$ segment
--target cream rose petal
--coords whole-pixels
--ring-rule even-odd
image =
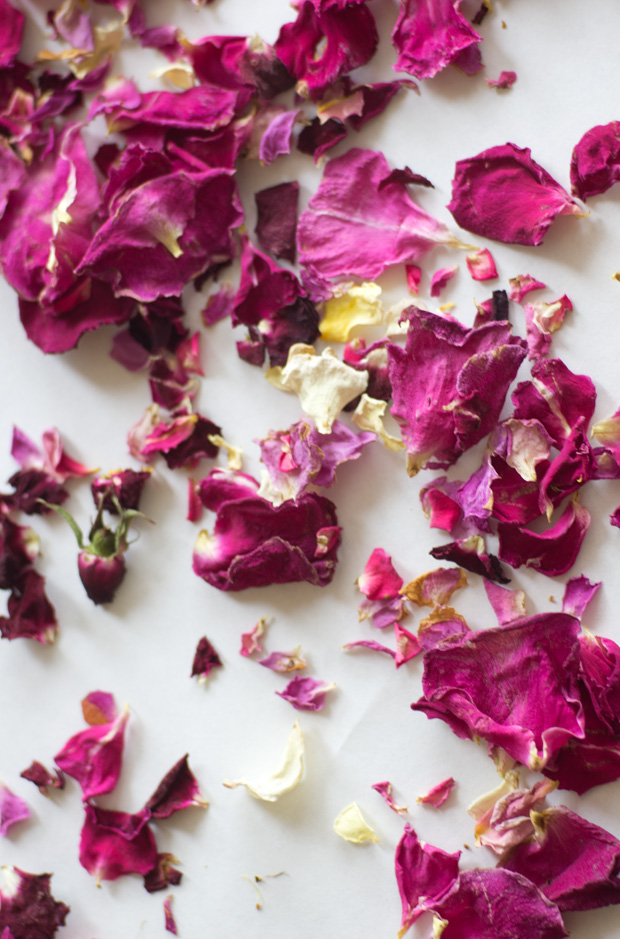
[[[294,344],[290,349],[287,363],[281,374],[281,383],[284,388],[297,394],[304,412],[314,420],[320,433],[329,433],[336,418],[344,406],[366,390],[368,382],[368,372],[353,369],[341,361],[331,348],[326,348],[320,356],[313,347],[303,344]]]
[[[299,721],[297,719],[290,734],[278,769],[272,775],[254,781],[246,779],[230,780],[225,780],[223,785],[230,789],[243,785],[255,798],[274,803],[280,796],[296,787],[302,779],[303,773],[303,765],[304,743]]]
[[[378,325],[383,321],[384,313],[380,299],[381,289],[376,283],[366,282],[360,285],[353,285],[344,293],[329,300],[325,305],[325,312],[319,326],[321,338],[330,342],[347,342],[356,327]]]
[[[373,398],[364,393],[361,397],[360,401],[352,416],[352,421],[363,430],[375,432],[386,448],[393,451],[398,451],[404,449],[405,445],[401,439],[389,434],[384,427],[383,419],[387,406],[387,402]]]
[[[355,801],[342,810],[335,820],[333,826],[336,833],[346,840],[356,844],[360,844],[366,842],[378,842],[379,838],[376,833],[368,824],[365,820],[357,803]]]

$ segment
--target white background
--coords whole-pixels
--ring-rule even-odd
[[[97,887],[77,859],[82,810],[76,782],[46,800],[18,774],[36,758],[48,765],[69,736],[83,728],[79,700],[95,688],[109,691],[131,708],[121,782],[100,804],[125,811],[138,811],[169,767],[186,752],[211,807],[185,811],[156,826],[158,847],[179,857],[184,876],[172,900],[180,937],[239,936],[297,939],[351,935],[363,939],[394,937],[401,917],[392,859],[404,824],[369,787],[388,778],[421,838],[452,852],[475,839],[466,806],[498,780],[483,746],[455,738],[445,725],[408,710],[420,693],[421,660],[396,671],[390,658],[368,652],[342,653],[341,644],[359,638],[384,638],[357,621],[355,581],[374,547],[387,549],[405,580],[434,567],[427,551],[449,539],[426,524],[417,493],[430,474],[408,479],[402,455],[389,453],[378,444],[366,449],[360,461],[343,466],[331,492],[345,532],[336,577],[326,590],[298,584],[223,595],[194,576],[190,556],[198,528],[186,521],[186,473],[157,464],[142,506],[157,526],[140,525],[141,537],[127,555],[129,573],[113,605],[94,608],[78,581],[74,535],[59,518],[33,520],[42,542],[41,569],[61,627],[57,642],[47,649],[29,641],[0,642],[0,778],[29,802],[33,816],[0,844],[0,860],[32,872],[53,871],[53,893],[72,907],[62,939],[148,939],[164,935],[162,894],[148,895],[136,875]],[[420,96],[402,91],[382,115],[331,152],[336,155],[356,145],[383,150],[392,167],[408,166],[435,182],[435,191],[415,190],[421,205],[455,229],[447,205],[455,161],[506,141],[531,148],[533,157],[567,188],[571,149],[589,127],[618,118],[620,9],[617,4],[526,0],[498,0],[481,28],[486,75],[495,79],[503,68],[517,71],[518,81],[502,94],[451,69],[422,84]],[[45,356],[24,337],[13,292],[2,284],[0,480],[17,469],[9,454],[13,422],[37,441],[48,426],[58,426],[72,456],[107,470],[136,464],[127,456],[125,435],[150,401],[146,376],[129,374],[107,356],[114,329],[84,337],[78,349],[62,356]],[[490,287],[507,287],[509,277],[528,272],[549,284],[546,300],[567,293],[575,306],[551,348],[572,369],[592,376],[599,394],[595,420],[607,416],[620,405],[620,284],[610,278],[619,267],[620,188],[589,201],[589,218],[559,218],[540,249],[491,245],[501,278]],[[265,382],[260,371],[238,360],[229,322],[203,333],[204,378],[198,405],[246,455],[245,471],[259,473],[258,449],[252,441],[301,417],[296,397],[282,395]],[[266,652],[302,645],[313,676],[338,683],[323,713],[300,715],[306,746],[306,774],[300,786],[273,805],[256,801],[243,789],[225,790],[221,780],[274,771],[297,713],[275,693],[287,680],[238,655],[239,636],[264,614],[274,617],[265,642]],[[608,515],[620,501],[620,482],[586,486],[582,500],[592,514],[592,524],[574,570],[558,580],[516,571],[511,586],[526,589],[529,613],[558,608],[566,578],[582,572],[604,583],[584,622],[594,632],[619,639],[619,531],[608,526]],[[145,3],[151,25],[175,22],[190,36],[260,33],[270,43],[294,13],[282,0],[219,0],[197,12],[188,1]],[[243,165],[238,174],[250,232],[255,226],[252,190],[299,178],[304,205],[321,178],[310,157],[295,155],[266,168]],[[423,265],[425,290],[433,270],[459,262],[461,270],[439,302],[454,301],[462,322],[473,323],[474,303],[491,292],[469,278],[462,255],[440,248]],[[619,836],[618,783],[597,788],[581,798],[565,791],[553,796]],[[353,77],[390,81],[395,54],[388,39],[398,10],[393,2],[372,0],[382,43],[373,61]],[[381,838],[377,845],[352,846],[332,832],[333,818],[354,799]],[[166,63],[162,56],[129,43],[113,70],[138,78],[144,90],[161,86],[148,72]],[[617,936],[620,912],[612,909],[566,916],[567,927],[576,938]],[[453,598],[474,629],[496,623],[480,583],[472,574],[469,588]],[[218,649],[225,665],[202,687],[188,677],[197,640],[205,633]],[[415,806],[417,796],[451,774],[459,784],[443,809]],[[67,506],[84,526],[93,510],[87,482],[74,481]],[[282,872],[286,874],[263,884],[264,909],[257,912],[255,890],[241,877]],[[209,287],[200,295],[187,289],[188,322],[197,328]],[[401,299],[404,284],[401,272],[381,279],[391,300]],[[483,451],[481,447],[451,470],[450,478],[466,478]],[[479,848],[462,855],[465,866],[494,864],[491,853]],[[429,935],[428,916],[410,932],[415,938]],[[30,29],[27,47],[35,52],[42,40]],[[524,333],[519,307],[512,305],[516,330]],[[403,624],[415,629],[420,613]]]

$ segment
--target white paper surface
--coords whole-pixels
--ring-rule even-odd
[[[77,782],[45,799],[18,774],[35,758],[48,765],[70,735],[83,728],[80,700],[95,688],[111,692],[131,709],[120,785],[100,805],[137,812],[170,766],[186,752],[210,808],[188,810],[154,826],[159,850],[176,854],[184,875],[172,901],[180,936],[267,936],[271,939],[313,939],[317,934],[375,939],[395,936],[401,916],[392,858],[404,824],[370,787],[388,778],[421,839],[453,852],[475,838],[465,806],[498,781],[484,747],[455,738],[444,724],[409,711],[421,691],[421,660],[395,671],[391,658],[359,650],[346,655],[339,647],[355,638],[384,638],[357,621],[355,581],[374,547],[384,547],[406,580],[436,566],[427,551],[449,538],[428,528],[417,497],[431,473],[408,479],[403,457],[376,445],[339,471],[337,484],[327,494],[337,505],[344,538],[334,583],[322,590],[302,583],[223,595],[194,576],[190,558],[198,527],[186,521],[186,473],[157,462],[141,507],[156,525],[139,524],[140,540],[128,551],[128,575],[111,606],[95,608],[78,582],[75,539],[61,518],[33,519],[43,550],[39,563],[61,627],[56,643],[47,649],[27,640],[0,643],[0,778],[29,803],[33,816],[0,843],[0,861],[32,872],[53,871],[53,893],[72,907],[62,939],[149,939],[164,935],[163,893],[147,895],[137,875],[98,887],[77,861],[83,811]],[[618,118],[620,7],[610,1],[590,6],[557,0],[498,0],[481,27],[486,73],[470,79],[452,69],[421,85],[421,95],[401,92],[380,116],[330,152],[336,156],[354,145],[383,150],[392,167],[408,166],[433,180],[435,190],[414,190],[420,205],[456,230],[446,206],[456,160],[509,141],[524,147],[566,188],[571,151],[586,129]],[[45,356],[24,337],[13,291],[2,284],[0,480],[17,469],[9,454],[13,423],[37,441],[45,428],[58,426],[71,456],[106,470],[136,465],[127,454],[125,435],[150,402],[146,375],[128,373],[108,357],[113,328],[83,337],[78,349],[61,356]],[[568,294],[574,306],[551,348],[572,370],[592,376],[599,392],[595,421],[619,407],[620,284],[610,278],[619,267],[620,187],[590,201],[588,219],[558,218],[540,249],[506,246],[465,238],[492,249],[501,278],[490,287],[507,287],[509,277],[528,272],[550,285],[545,300]],[[238,360],[229,322],[203,331],[202,356],[205,372],[197,407],[222,427],[225,438],[245,449],[245,471],[259,475],[256,439],[301,417],[298,401],[271,388],[259,370]],[[338,684],[321,714],[301,714],[307,763],[303,783],[274,804],[258,802],[242,789],[224,789],[222,780],[265,775],[275,767],[297,712],[276,694],[288,680],[239,656],[240,635],[266,614],[274,618],[263,643],[267,652],[302,646],[313,676]],[[567,577],[583,572],[604,585],[584,619],[590,630],[620,640],[618,621],[620,532],[608,525],[608,515],[620,501],[620,482],[589,483],[582,495],[593,522],[574,569],[556,581],[520,569],[510,583],[527,591],[529,613],[558,608]],[[150,25],[177,22],[189,36],[260,33],[269,43],[295,14],[283,1],[220,0],[198,11],[187,1],[145,3]],[[238,174],[250,234],[255,226],[253,191],[291,178],[300,180],[302,209],[321,178],[310,157],[295,154],[268,167],[241,165]],[[458,263],[461,269],[438,302],[455,301],[454,315],[472,324],[475,304],[491,291],[468,276],[464,255],[439,248],[422,265],[426,290],[433,270]],[[576,796],[566,790],[551,796],[620,837],[619,782]],[[389,41],[397,4],[372,0],[382,44],[374,60],[355,77],[389,81],[395,54]],[[378,844],[352,846],[333,833],[333,819],[354,800],[381,839]],[[130,43],[113,71],[136,77],[145,91],[162,85],[148,73],[166,63],[161,55]],[[567,927],[577,939],[618,935],[620,911],[613,909],[566,915]],[[453,601],[475,629],[496,624],[480,581],[474,576]],[[225,663],[203,686],[188,678],[196,643],[206,633]],[[443,809],[416,805],[416,797],[449,775],[458,785]],[[93,509],[87,482],[73,481],[68,508],[85,528]],[[209,286],[185,291],[188,325],[197,328]],[[495,78],[503,68],[517,71],[517,84],[502,94],[486,87],[484,75]],[[389,301],[405,293],[401,270],[381,278]],[[466,478],[482,452],[481,446],[451,469],[450,478]],[[462,866],[494,865],[491,853],[464,850]],[[260,875],[264,909],[243,875]],[[427,916],[409,933],[416,939],[430,934]],[[30,31],[28,48],[36,51],[36,31]],[[423,612],[403,623],[414,630]],[[516,330],[525,330],[515,305]]]

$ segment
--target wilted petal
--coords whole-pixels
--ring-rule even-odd
[[[205,636],[200,639],[196,648],[190,677],[198,676],[200,680],[205,680],[213,668],[222,666],[221,659],[212,644]]]
[[[584,717],[577,684],[579,622],[563,613],[535,615],[514,623],[470,634],[465,641],[427,651],[424,658],[423,697],[411,708],[445,720],[457,736],[467,738],[476,735],[502,747],[510,755],[531,768],[541,768],[572,738],[582,739],[584,735]]]
[[[458,265],[450,268],[445,268],[437,270],[431,277],[430,297],[438,297],[441,293],[446,285],[451,281],[458,271]]]
[[[511,335],[509,323],[490,323],[475,329],[469,329],[457,322],[411,306],[407,311],[409,325],[405,350],[393,344],[389,345],[390,375],[394,396],[392,414],[398,419],[408,453],[407,470],[411,476],[424,467],[444,468],[455,462],[460,454],[483,438],[494,426],[499,416],[506,392],[525,355],[524,342]]]
[[[618,121],[613,121],[607,124],[595,126],[585,133],[573,150],[571,161],[570,173],[572,192],[584,201],[588,198],[608,191],[620,178],[620,138]]]
[[[47,795],[47,790],[49,786],[63,790],[65,781],[63,772],[59,770],[53,775],[46,769],[44,765],[37,761],[33,761],[31,765],[19,775],[23,778],[34,783],[38,787],[41,794]]]
[[[580,575],[567,581],[562,602],[562,611],[581,619],[587,607],[601,586],[601,582],[591,583],[585,575]]]
[[[352,843],[359,844],[367,842],[377,843],[380,840],[376,833],[368,824],[364,818],[357,803],[353,802],[339,813],[333,824],[334,831],[344,839]]]
[[[510,284],[509,299],[516,302],[521,303],[527,294],[535,290],[544,289],[547,285],[528,274],[510,278]]]
[[[498,275],[494,259],[489,249],[485,248],[479,250],[472,254],[467,255],[466,260],[467,267],[472,278],[477,281],[484,281],[496,278]]]
[[[539,533],[508,523],[501,522],[498,526],[499,546],[499,558],[515,568],[525,565],[549,576],[557,576],[566,572],[575,562],[582,543],[590,523],[590,513],[578,503],[574,501],[569,503],[557,522],[545,532]]]
[[[121,768],[125,727],[130,714],[126,708],[112,723],[96,724],[70,738],[62,749],[54,758],[58,766],[68,775],[76,779],[82,788],[84,802],[95,796],[112,791],[117,783]]]
[[[401,0],[398,18],[392,33],[392,43],[398,53],[398,59],[393,68],[398,71],[405,71],[417,78],[431,78],[450,64],[455,64],[459,53],[480,42],[482,38],[473,28],[460,11],[461,0]]]
[[[401,588],[400,593],[419,606],[425,606],[433,607],[446,605],[455,591],[467,586],[467,577],[465,571],[455,568],[439,568],[426,573],[411,581]]]
[[[301,647],[299,646],[290,652],[274,652],[262,659],[257,659],[257,663],[274,671],[280,673],[288,673],[293,671],[306,669],[307,664],[301,653]]]
[[[274,692],[279,696],[290,702],[295,709],[305,711],[320,711],[324,706],[327,693],[337,686],[333,683],[329,684],[309,677],[295,676],[282,692]]]
[[[458,875],[458,864],[461,852],[450,854],[436,847],[420,842],[414,829],[407,824],[396,849],[395,860],[395,872],[402,905],[401,927],[398,933],[399,939],[404,935],[412,924],[427,910],[433,910],[440,899],[452,886]]]
[[[368,382],[368,373],[356,371],[340,361],[331,348],[325,348],[320,356],[311,346],[293,345],[290,349],[287,363],[282,371],[281,380],[284,388],[298,394],[303,411],[316,422],[318,430],[322,433],[329,433],[336,418],[344,406],[354,399],[366,389]]]
[[[409,809],[405,806],[399,806],[394,800],[392,796],[392,784],[388,781],[385,781],[373,784],[371,788],[378,792],[391,809],[398,814],[406,813]]]
[[[564,189],[538,164],[532,159],[530,149],[507,144],[487,149],[473,158],[457,161],[451,201],[448,207],[458,224],[466,230],[478,235],[511,244],[537,245],[541,243],[549,227],[557,215],[582,215],[581,210]]]
[[[276,801],[280,796],[296,787],[302,779],[303,773],[303,765],[304,743],[299,721],[297,719],[289,736],[279,767],[272,775],[256,780],[241,779],[233,781],[229,780],[224,781],[224,785],[230,789],[242,785],[256,798],[272,802]]]
[[[435,785],[424,795],[417,797],[417,803],[430,804],[437,808],[441,806],[445,803],[456,783],[454,779],[451,777]]]
[[[85,808],[85,820],[81,832],[79,856],[81,865],[99,882],[103,880],[114,880],[123,875],[134,873],[146,875],[156,866],[158,857],[155,840],[143,813],[133,814],[107,810],[87,804]]]
[[[10,828],[17,822],[30,818],[30,812],[27,805],[21,798],[17,796],[4,784],[0,782],[0,836],[6,836]],[[0,910],[0,919],[2,914]]]
[[[620,863],[620,841],[602,828],[587,821],[564,806],[554,806],[542,812],[531,812],[535,835],[531,841],[516,846],[501,864],[505,869],[518,872],[538,886],[547,898],[557,904],[560,910],[586,910],[620,903],[620,881],[617,874]]]
[[[531,881],[521,875],[501,869],[475,869],[462,872],[452,888],[433,909],[439,921],[437,930],[443,939],[480,939],[484,937],[504,939],[558,939],[567,936],[558,907],[549,901]]]
[[[281,183],[255,193],[257,216],[256,235],[263,250],[278,258],[282,258],[294,263],[296,256],[297,208],[299,196],[299,183],[294,181]]]
[[[191,806],[207,807],[208,803],[202,798],[197,780],[191,771],[188,764],[188,754],[186,754],[165,775],[152,795],[145,805],[142,811],[148,819],[153,818],[161,819],[168,818],[174,813]]]
[[[0,892],[0,930],[2,930],[2,939],[53,939],[57,929],[65,924],[65,918],[71,909],[65,904],[55,900],[50,891],[51,874],[30,874],[16,867],[3,867],[5,886]]]
[[[389,173],[389,167],[382,153],[353,148],[344,155],[328,161],[318,192],[310,199],[308,208],[299,218],[298,233],[299,260],[318,278],[335,278],[353,275],[372,281],[390,265],[416,260],[437,244],[457,246],[458,241],[443,224],[425,213],[410,197],[404,183],[395,183],[380,190],[380,183]]]

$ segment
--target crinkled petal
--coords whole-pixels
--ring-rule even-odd
[[[272,775],[257,780],[241,779],[233,781],[229,780],[224,781],[224,785],[230,789],[242,785],[256,798],[274,803],[280,796],[296,787],[302,779],[303,769],[304,742],[299,722],[297,719],[289,736],[279,767]]]
[[[458,245],[457,240],[442,223],[428,215],[411,199],[404,184],[398,182],[379,190],[379,183],[389,174],[389,167],[382,153],[352,147],[347,153],[328,162],[318,191],[310,200],[308,208],[299,218],[298,233],[299,261],[319,278],[336,278],[352,275],[372,281],[389,266],[400,262],[416,260],[437,244]]]
[[[274,692],[285,700],[289,701],[296,710],[309,711],[320,711],[324,706],[327,693],[335,687],[334,683],[328,683],[308,677],[295,676],[287,685],[282,692]]]
[[[434,786],[425,794],[417,798],[417,803],[430,804],[437,808],[441,807],[448,799],[452,790],[456,784],[454,779],[451,777]]]
[[[12,826],[20,821],[30,818],[30,812],[27,805],[21,798],[16,795],[4,784],[0,782],[0,836],[6,836],[9,830]],[[2,914],[0,909],[0,918]]]
[[[571,159],[570,173],[572,192],[584,201],[588,198],[608,191],[620,178],[620,126],[616,120],[604,125],[597,125],[586,132],[574,148]]]
[[[50,891],[51,874],[31,874],[16,867],[3,867],[5,886],[0,892],[0,927],[3,939],[7,937],[14,939],[52,939],[59,927],[63,926],[70,909],[66,904],[55,900]]]
[[[590,522],[590,512],[578,503],[574,501],[569,503],[560,517],[552,527],[541,533],[532,531],[510,523],[500,522],[498,526],[499,546],[499,558],[515,568],[525,565],[549,576],[557,576],[569,570],[575,562]]]
[[[417,78],[431,78],[456,60],[459,53],[480,42],[482,38],[460,12],[460,0],[401,0],[398,18],[392,33],[392,42],[399,56],[393,67],[398,71],[405,71]]]
[[[557,215],[582,215],[580,208],[562,187],[538,164],[532,159],[530,150],[508,143],[486,150],[474,157],[457,162],[451,201],[448,207],[458,224],[469,232],[501,242],[513,244],[537,245],[541,243],[549,227]]]
[[[155,840],[143,813],[133,814],[108,810],[86,804],[85,809],[85,820],[81,831],[79,857],[81,865],[99,882],[103,880],[114,880],[123,875],[134,873],[146,875],[157,865],[157,850]]]
[[[188,754],[186,754],[165,775],[154,792],[145,805],[142,811],[147,817],[159,819],[168,818],[176,812],[191,806],[206,807],[207,803],[201,796],[199,785],[188,764]]]
[[[378,842],[379,838],[376,833],[365,820],[357,803],[353,802],[342,810],[334,821],[333,826],[335,832],[345,840],[355,844],[360,844],[369,842],[374,843]]]
[[[399,939],[404,935],[412,924],[427,910],[433,910],[440,899],[453,885],[458,875],[458,864],[461,852],[450,854],[436,847],[420,842],[414,829],[408,823],[396,848],[395,861],[395,872],[402,905],[401,927],[398,933]]]

